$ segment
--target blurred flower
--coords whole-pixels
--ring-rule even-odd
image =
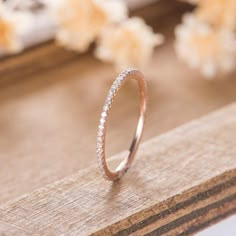
[[[236,64],[236,39],[234,33],[231,31],[226,29],[216,30],[198,19],[194,15],[186,14],[183,19],[183,24],[176,28],[176,39],[175,46],[178,56],[182,59],[192,67],[195,68],[199,68],[205,76],[209,78],[213,76],[220,71],[225,72],[230,71],[234,69]]]
[[[53,11],[58,25],[58,30],[56,34],[56,39],[59,44],[69,49],[78,51],[82,52],[88,49],[89,45],[95,40],[103,28],[112,23],[118,22],[122,20],[127,17],[127,9],[124,1],[120,0],[63,0],[58,4],[52,4]]]
[[[199,0],[199,5],[197,9],[196,10],[196,16],[212,25],[219,28],[222,28],[236,31],[236,1],[234,0]]]
[[[115,26],[105,29],[100,36],[98,42],[98,46],[95,53],[98,58],[107,62],[114,62],[118,70],[121,70],[128,67],[135,67],[140,68],[147,64],[153,52],[155,46],[160,45],[163,41],[163,36],[158,34],[154,34],[152,28],[146,25],[144,21],[140,18],[135,17],[127,20]]]
[[[16,53],[22,50],[23,46],[20,37],[25,31],[27,29],[28,21],[28,17],[25,15],[21,13],[15,12],[11,10],[6,7],[1,3],[0,4],[0,51],[10,53]]]

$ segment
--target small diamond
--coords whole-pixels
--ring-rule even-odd
[[[125,72],[127,72],[127,74],[131,74],[132,70],[133,69],[129,69]]]
[[[107,121],[103,118],[100,119],[100,124],[103,125],[105,125],[103,124]]]
[[[99,130],[103,131],[104,129],[104,125],[99,124],[101,125],[98,126]]]
[[[125,76],[126,78],[127,74],[125,70],[121,75],[122,77],[123,80]]]
[[[104,111],[108,111],[109,110],[109,106],[107,104],[105,105],[104,105],[103,109]]]
[[[102,149],[101,148],[97,148],[97,152],[96,150],[97,155],[102,155],[103,153]]]
[[[125,78],[124,76],[120,76],[119,78],[118,76],[118,81],[119,85],[121,85]]]
[[[98,143],[99,142],[103,142],[103,138],[101,136],[97,138]]]
[[[97,134],[97,136],[103,136],[104,132],[103,134],[103,131],[99,130]]]
[[[119,83],[117,81],[112,85],[111,90],[111,92],[112,90],[114,94],[117,90],[119,86]]]
[[[98,138],[97,136],[97,142],[102,143],[103,141],[103,136],[99,136]]]
[[[110,106],[112,101],[108,96],[106,100],[106,105],[109,106]]]
[[[112,90],[116,90],[117,86],[117,82],[115,81],[112,86],[111,89]]]
[[[102,146],[98,146],[98,143],[97,146],[97,152],[96,150],[97,154],[101,154]]]
[[[98,158],[101,159],[102,158],[102,154],[97,154]],[[100,162],[99,165],[102,165]]]
[[[113,94],[114,93],[109,92],[108,97],[107,95],[107,100],[110,100],[108,101],[112,100]]]
[[[117,82],[117,88],[119,88],[121,84],[121,81],[118,77]]]
[[[107,112],[102,112],[101,117],[106,118],[107,116]]]
[[[103,147],[102,143],[97,142],[99,143],[97,143],[97,148],[100,149]]]

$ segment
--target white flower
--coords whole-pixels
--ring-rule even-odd
[[[6,53],[16,53],[22,50],[23,46],[21,38],[26,31],[28,27],[29,19],[27,14],[25,14],[13,11],[9,9],[2,4],[0,4],[0,51]]]
[[[58,30],[56,34],[56,39],[59,44],[69,49],[78,51],[82,52],[88,49],[89,45],[95,40],[103,28],[112,23],[119,22],[127,17],[127,8],[123,0],[118,0],[61,0],[59,5],[53,4],[50,6],[54,9],[54,13],[58,26]]]
[[[200,21],[192,15],[188,14],[184,16],[182,25],[181,25],[176,28],[176,39],[175,46],[177,54],[183,60],[192,67],[200,69],[205,76],[209,78],[215,75],[219,72],[227,72],[235,69],[236,63],[236,41],[235,34],[229,30],[222,29],[218,31],[206,24]]]
[[[151,27],[147,26],[143,20],[139,18],[135,17],[127,20],[115,26],[106,29],[100,36],[97,49],[95,53],[98,58],[107,62],[114,62],[118,70],[124,69],[128,67],[138,67],[136,68],[144,67],[148,62],[152,55],[155,46],[161,44],[163,41],[163,36],[154,33]]]
[[[202,20],[214,26],[214,27],[227,29],[235,31],[236,29],[236,1],[234,0],[200,0],[198,8],[196,10],[196,16],[200,18]]]

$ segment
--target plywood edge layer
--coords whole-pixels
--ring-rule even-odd
[[[135,214],[123,220],[96,232],[92,235],[102,235],[106,234],[111,235],[142,235],[146,234],[151,235],[174,235],[178,234],[182,235],[195,233],[203,228],[208,226],[227,216],[236,212],[236,169],[223,173],[223,174],[213,178],[205,183],[196,186],[191,189],[170,198],[149,208]],[[127,221],[131,224],[127,228]]]

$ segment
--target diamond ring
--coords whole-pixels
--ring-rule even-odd
[[[104,178],[111,181],[115,181],[125,174],[131,165],[132,161],[133,161],[139,145],[143,131],[144,122],[146,107],[147,93],[147,89],[146,82],[144,79],[144,77],[140,71],[135,69],[128,69],[121,73],[116,79],[112,85],[109,91],[103,107],[103,111],[102,111],[100,120],[98,128],[97,141],[97,146],[96,150],[99,168]],[[137,126],[134,137],[131,144],[129,151],[129,155],[120,163],[114,172],[110,171],[107,164],[105,156],[105,142],[106,130],[107,122],[110,110],[114,99],[118,92],[125,83],[126,81],[131,79],[136,80],[138,84],[140,93],[140,103],[139,118]]]

